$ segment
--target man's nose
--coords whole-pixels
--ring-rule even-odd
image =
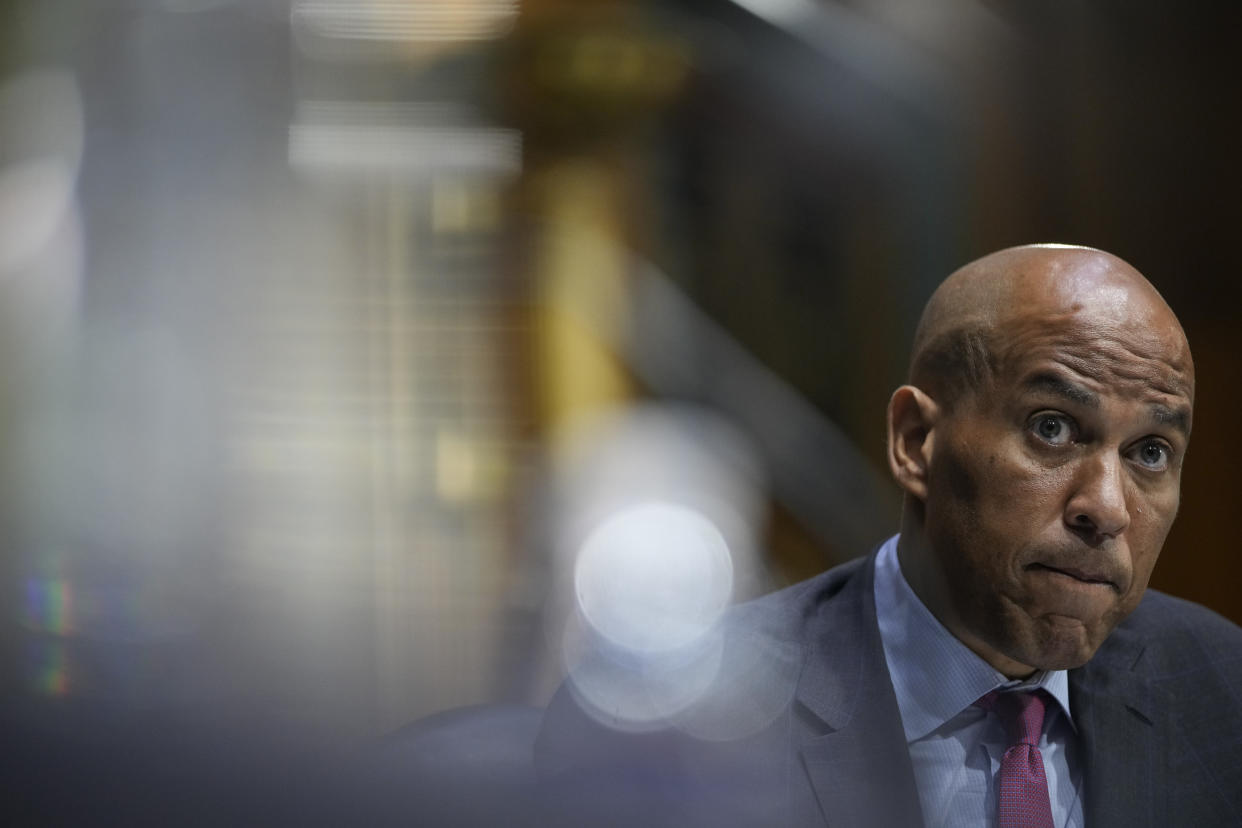
[[[1117,537],[1129,526],[1130,518],[1125,488],[1124,460],[1116,452],[1102,451],[1093,454],[1084,460],[1075,478],[1073,491],[1066,504],[1064,520],[1073,531],[1093,537]]]

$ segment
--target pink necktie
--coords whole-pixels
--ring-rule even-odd
[[[976,703],[986,710],[995,711],[1006,729],[1009,745],[1002,758],[999,775],[999,801],[997,821],[998,828],[1053,828],[1047,779],[1038,745],[1040,739],[1045,712],[1044,691],[1000,693],[993,690]]]

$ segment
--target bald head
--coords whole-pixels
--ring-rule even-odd
[[[963,394],[983,387],[997,374],[1007,356],[1020,346],[1030,329],[1080,314],[1095,317],[1095,324],[1107,328],[1126,326],[1183,360],[1193,390],[1193,368],[1181,325],[1158,292],[1138,271],[1116,256],[1091,248],[1061,245],[1029,245],[1000,250],[962,267],[943,282],[926,305],[915,334],[911,358],[910,383],[928,391],[946,406],[952,406]]]

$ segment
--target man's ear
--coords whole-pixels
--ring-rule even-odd
[[[935,401],[920,389],[910,385],[903,385],[894,392],[889,403],[887,413],[888,458],[891,471],[898,485],[907,493],[925,502],[927,495],[927,482],[933,447],[933,430],[941,412]]]

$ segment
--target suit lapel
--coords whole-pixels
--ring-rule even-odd
[[[801,756],[820,808],[830,825],[855,826],[920,825],[922,818],[914,777],[896,700],[887,669],[875,615],[873,580],[875,555],[870,557],[832,600],[820,603],[820,615],[812,623],[807,665],[798,684],[797,701],[818,720],[812,735],[802,742]]]
[[[1096,828],[1103,826],[1155,826],[1165,824],[1165,800],[1169,730],[1169,701],[1135,669],[1142,658],[1143,643],[1131,632],[1118,628],[1088,665],[1070,672],[1070,697],[1075,723],[1079,732],[1085,791],[1084,816],[1086,824]]]

